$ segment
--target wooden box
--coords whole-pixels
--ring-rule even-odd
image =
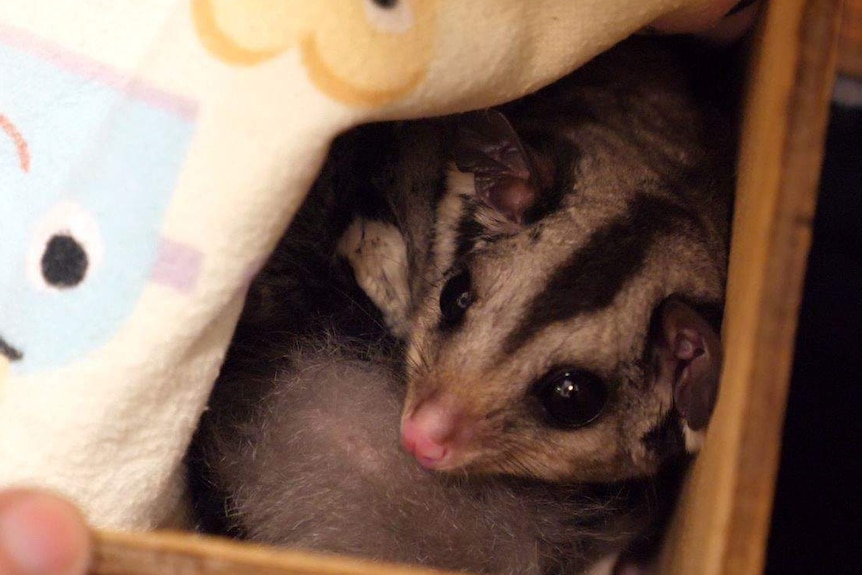
[[[767,6],[754,39],[748,77],[725,324],[726,361],[720,397],[706,443],[688,479],[660,559],[660,575],[757,575],[763,570],[797,318],[812,227],[828,110],[835,69],[843,0],[773,0]],[[91,572],[100,575],[200,574],[263,575],[319,574],[346,575],[418,575],[434,571],[410,567],[384,566],[363,561],[265,549],[232,542],[174,534],[133,534],[96,533],[97,553]],[[841,61],[850,72],[860,65],[860,30],[859,21],[844,34],[854,46]],[[862,20],[862,0],[847,0],[846,14]]]

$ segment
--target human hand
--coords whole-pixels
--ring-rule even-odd
[[[85,575],[90,559],[91,549],[91,538],[82,515],[73,505],[57,496],[39,491],[18,489],[0,491],[0,575]]]

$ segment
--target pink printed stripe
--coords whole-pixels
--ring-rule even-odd
[[[153,282],[173,288],[182,293],[190,293],[196,286],[201,272],[203,261],[203,253],[195,247],[163,237],[158,248],[157,258],[151,276]]]
[[[193,119],[197,111],[197,104],[192,100],[166,92],[139,78],[124,74],[104,64],[69,51],[24,31],[0,23],[0,43],[17,49],[52,63],[58,67],[76,75],[99,82],[127,94],[133,98],[141,100],[154,107],[170,111],[189,120]]]

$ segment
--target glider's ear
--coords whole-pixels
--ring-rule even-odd
[[[690,306],[674,298],[668,298],[657,309],[657,327],[654,331],[651,343],[655,384],[672,386],[674,407],[687,426],[693,431],[700,431],[708,425],[716,401],[720,380],[722,364],[722,346],[718,333],[703,316]]]
[[[485,110],[464,115],[459,121],[454,156],[455,163],[460,172],[473,173],[475,180],[475,192],[480,200],[503,216],[506,220],[518,224],[524,223],[525,213],[536,204],[540,191],[537,174],[529,153],[511,124],[503,114],[495,110]]]

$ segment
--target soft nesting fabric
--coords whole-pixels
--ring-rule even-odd
[[[223,0],[1,0],[0,5],[0,411],[0,486],[37,483],[73,497],[97,526],[140,530],[164,524],[179,508],[183,492],[181,460],[216,375],[250,280],[294,214],[336,133],[363,121],[447,113],[490,105],[522,95],[556,79],[658,17],[707,3],[703,0]]]

